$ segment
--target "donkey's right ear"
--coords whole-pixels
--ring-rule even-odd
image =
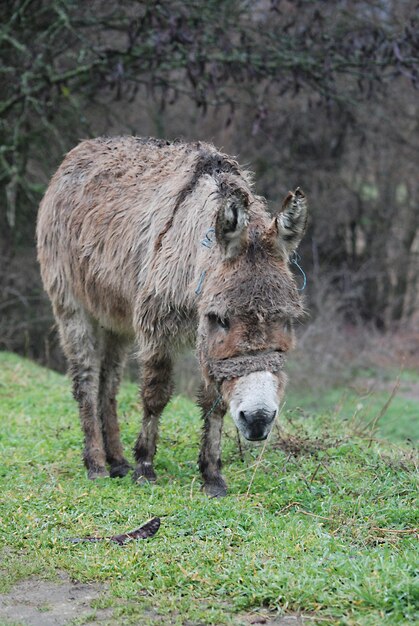
[[[247,238],[247,230],[249,219],[249,198],[245,191],[238,189],[230,190],[226,195],[223,194],[216,219],[215,228],[216,239],[224,253],[226,259],[231,259],[237,256],[241,251],[245,245]]]

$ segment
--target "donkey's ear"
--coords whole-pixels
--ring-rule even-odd
[[[280,213],[275,218],[270,230],[276,230],[278,242],[285,255],[288,256],[297,248],[304,234],[306,229],[308,213],[307,206],[307,201],[304,193],[299,187],[293,192],[289,192],[283,202]]]
[[[231,259],[237,256],[245,245],[249,218],[248,207],[249,209],[249,199],[247,194],[240,189],[234,189],[227,194],[222,196],[220,207],[216,218],[215,229],[215,233],[217,241],[224,253],[226,259]]]

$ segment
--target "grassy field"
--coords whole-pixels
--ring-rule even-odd
[[[412,436],[411,418],[418,420],[419,401],[396,396],[386,412],[382,411],[389,393],[382,391],[361,402],[359,394],[333,390],[314,403],[307,396],[289,397],[277,428],[265,447],[245,445],[241,456],[231,419],[226,420],[223,453],[225,475],[230,495],[222,500],[209,499],[201,493],[196,461],[199,447],[200,419],[196,406],[186,398],[174,397],[163,416],[156,468],[159,479],[156,485],[136,486],[129,478],[88,482],[81,461],[81,433],[68,379],[16,356],[0,352],[0,539],[0,594],[9,592],[18,581],[29,579],[57,580],[64,571],[75,581],[107,583],[86,616],[73,620],[74,625],[94,622],[96,613],[108,608],[103,624],[239,624],[268,623],[271,615],[303,614],[303,623],[315,624],[376,625],[417,623],[418,591],[414,577],[417,564],[417,512],[414,451],[411,444],[402,440]],[[161,516],[161,528],[152,540],[132,542],[123,547],[108,542],[71,544],[66,539],[91,535],[111,535],[136,528],[152,516]],[[139,426],[139,410],[135,385],[124,384],[119,403],[123,441],[131,449]],[[48,597],[42,609],[48,615]],[[377,431],[371,432],[378,416]]]
[[[358,424],[360,429],[370,426],[378,438],[383,438],[390,441],[403,443],[410,442],[417,446],[419,442],[419,373],[408,371],[401,372],[392,370],[384,374],[380,372],[377,380],[377,372],[362,370],[356,373],[355,382],[345,388],[339,387],[322,390],[294,391],[288,394],[287,401],[288,406],[297,406],[309,413],[314,414],[333,411],[338,417],[351,421],[352,426]]]

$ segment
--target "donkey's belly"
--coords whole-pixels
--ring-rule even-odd
[[[134,337],[135,333],[133,323],[133,306],[132,299],[127,297],[125,290],[122,285],[118,285],[116,281],[111,281],[101,280],[96,276],[92,275],[81,281],[74,281],[73,288],[77,301],[89,315],[92,318],[103,327],[116,333]]]

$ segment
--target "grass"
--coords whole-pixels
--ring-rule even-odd
[[[337,417],[343,419],[350,419],[358,424],[360,430],[380,415],[381,411],[385,408],[385,415],[377,421],[376,435],[395,442],[411,442],[417,445],[419,441],[419,376],[417,372],[407,370],[401,371],[391,370],[384,371],[365,370],[353,373],[355,382],[348,386],[312,390],[297,389],[288,393],[287,403],[293,406],[297,406],[306,411],[318,413],[333,410]],[[411,391],[411,385],[416,385],[417,391]],[[394,397],[390,397],[394,391]],[[388,401],[389,405],[385,407]]]
[[[0,494],[1,594],[19,580],[33,577],[53,579],[64,570],[76,581],[102,581],[108,586],[94,607],[113,607],[113,624],[239,624],[267,609],[282,614],[300,612],[307,616],[307,623],[352,625],[407,624],[418,620],[418,589],[415,585],[417,511],[414,451],[410,445],[376,440],[361,429],[362,408],[355,415],[341,404],[338,410],[287,409],[281,417],[281,431],[273,434],[262,456],[260,447],[245,446],[242,462],[231,420],[226,420],[223,455],[230,496],[221,500],[208,499],[200,490],[196,461],[199,447],[200,418],[196,406],[185,398],[175,397],[164,413],[156,465],[159,481],[156,485],[136,486],[129,478],[88,482],[81,461],[81,433],[68,379],[14,355],[0,352]],[[125,548],[112,543],[70,544],[66,538],[90,535],[110,535],[131,530],[156,514],[162,518],[161,528],[154,539],[129,543]],[[124,444],[131,448],[139,426],[136,386],[125,384],[120,395],[119,407]]]

